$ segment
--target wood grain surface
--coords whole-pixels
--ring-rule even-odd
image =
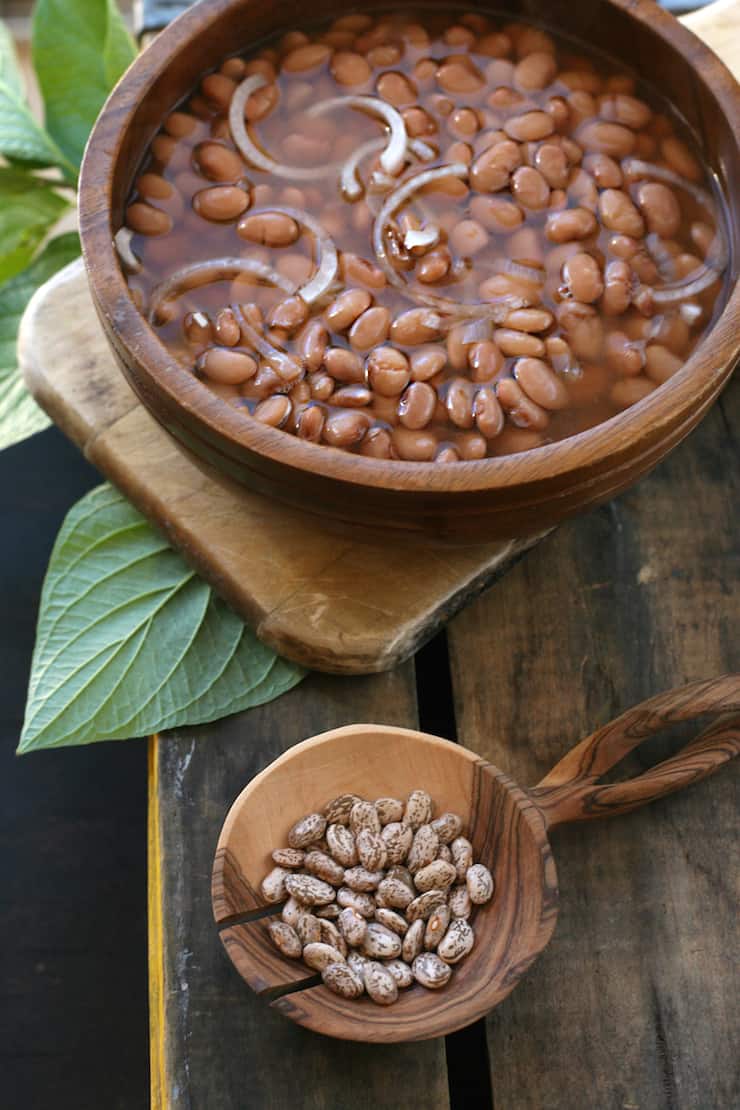
[[[41,406],[97,467],[126,494],[269,645],[283,655],[315,670],[361,674],[388,669],[407,658],[457,611],[504,573],[539,537],[471,546],[425,545],[386,536],[370,542],[327,530],[319,519],[252,492],[199,463],[172,439],[143,407],[115,364],[94,312],[81,260],[71,264],[35,295],[24,317],[18,354],[27,384]]]
[[[736,1102],[740,1082],[735,1039],[740,1022],[740,995],[730,953],[736,949],[740,859],[736,832],[740,777],[736,765],[685,792],[619,820],[558,829],[551,839],[560,879],[561,909],[555,935],[531,973],[487,1020],[494,1104],[508,1108],[633,1107],[645,1110],[726,1110]],[[506,770],[519,782],[537,782],[580,736],[658,690],[740,668],[737,507],[740,490],[740,384],[736,381],[694,436],[657,469],[651,479],[599,511],[563,527],[508,576],[503,587],[454,620],[449,632],[458,735],[461,741]],[[635,774],[674,750],[663,738],[625,761],[624,774]]]

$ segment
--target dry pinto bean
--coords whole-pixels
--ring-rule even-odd
[[[593,213],[586,208],[578,207],[554,213],[546,218],[545,234],[550,241],[557,243],[562,243],[574,240],[580,240],[590,237],[597,229],[597,222]]]
[[[551,411],[566,408],[569,402],[569,397],[566,387],[547,363],[541,359],[524,357],[518,359],[514,367],[514,375],[517,381],[529,398],[545,409]]]
[[[584,252],[578,252],[565,261],[562,270],[563,281],[569,296],[578,301],[585,303],[591,303],[597,300],[602,294],[604,290],[604,284],[600,268],[595,258]]]

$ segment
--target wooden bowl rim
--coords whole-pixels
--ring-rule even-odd
[[[135,363],[172,405],[195,417],[208,431],[212,441],[228,441],[229,453],[238,457],[245,449],[273,463],[365,488],[442,493],[504,490],[566,475],[585,474],[595,466],[615,465],[642,441],[696,410],[698,400],[713,397],[740,352],[740,279],[736,281],[719,316],[679,372],[646,398],[614,417],[564,440],[513,455],[460,462],[448,468],[433,463],[373,459],[305,441],[242,416],[208,391],[191,373],[173,359],[133,301],[113,244],[112,185],[122,138],[136,110],[176,53],[249,0],[211,0],[189,9],[175,19],[133,63],[108,98],[88,142],[80,177],[79,201],[82,248],[95,305],[131,362]],[[725,65],[701,40],[653,0],[603,0],[642,23],[684,57],[713,96],[736,134],[740,125],[740,86]]]

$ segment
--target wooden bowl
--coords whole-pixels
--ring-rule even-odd
[[[461,746],[414,730],[372,724],[350,725],[311,738],[290,748],[245,786],[231,808],[219,836],[212,874],[212,908],[225,949],[241,976],[262,999],[299,1025],[338,1038],[375,1042],[418,1040],[447,1034],[480,1018],[509,994],[551,938],[558,912],[557,874],[547,832],[559,824],[623,814],[709,776],[740,752],[740,718],[727,716],[740,708],[740,675],[728,675],[666,692],[630,709],[571,749],[535,788],[523,789],[497,768]],[[392,1007],[378,1006],[366,996],[350,1001],[332,994],[303,962],[284,957],[273,946],[266,926],[279,915],[283,903],[267,904],[260,893],[260,882],[272,868],[271,850],[286,846],[288,829],[304,814],[320,812],[330,799],[351,791],[369,800],[387,796],[403,798],[419,787],[429,792],[436,804],[436,814],[452,811],[464,819],[464,833],[472,843],[474,860],[488,866],[495,883],[494,897],[470,916],[476,939],[471,953],[455,967],[447,987],[432,992],[416,984],[402,991]],[[598,780],[649,737],[668,726],[712,713],[721,715],[680,751],[632,779],[602,784]]]
[[[201,459],[252,488],[329,520],[467,543],[540,532],[572,514],[614,496],[648,471],[697,424],[729,378],[740,349],[740,289],[736,283],[740,245],[740,146],[740,88],[728,70],[707,47],[651,0],[508,0],[507,9],[579,37],[630,65],[664,93],[694,128],[705,160],[717,173],[732,207],[728,216],[731,251],[730,294],[716,323],[677,375],[633,408],[569,439],[517,455],[445,466],[365,458],[307,442],[243,418],[175,362],[134,305],[113,248],[112,235],[122,225],[125,200],[143,155],[166,113],[196,84],[199,75],[272,32],[302,25],[306,13],[292,0],[276,0],[270,5],[241,0],[208,0],[183,14],[138,58],[111,95],[90,138],[81,176],[80,213],[82,241],[94,302],[114,354],[143,403],[170,432]],[[325,19],[340,10],[335,0],[318,0],[311,10],[311,21]],[[383,0],[369,0],[367,10],[384,8]]]

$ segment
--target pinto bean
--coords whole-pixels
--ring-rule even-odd
[[[656,384],[645,377],[641,376],[626,378],[616,382],[612,386],[609,393],[609,399],[614,406],[621,409],[629,407],[643,399],[657,388]]]
[[[542,175],[552,189],[563,189],[567,183],[569,176],[569,165],[568,160],[562,148],[556,144],[546,142],[536,150],[534,160],[535,167]]]
[[[543,331],[553,323],[553,315],[544,309],[522,308],[514,310],[508,314],[504,323],[506,327],[522,332],[535,333]]]
[[[455,377],[447,384],[445,398],[445,407],[450,421],[459,428],[468,429],[472,427],[474,421],[473,408],[475,393],[475,389],[472,383],[465,378]]]
[[[446,352],[442,346],[428,346],[415,349],[410,356],[410,375],[412,380],[424,382],[436,376],[443,368],[447,360]]]
[[[328,342],[328,335],[325,327],[319,319],[310,319],[296,336],[296,350],[308,372],[316,371],[322,363]]]
[[[599,216],[604,226],[613,231],[635,238],[641,238],[645,232],[645,225],[640,213],[626,192],[616,189],[606,189],[599,195]]]
[[[514,171],[511,177],[511,190],[514,197],[523,207],[536,210],[547,207],[549,201],[550,191],[549,185],[542,174],[535,168],[528,166],[523,166]]]
[[[586,208],[578,207],[554,213],[546,218],[545,235],[551,241],[557,243],[563,243],[573,240],[582,240],[594,234],[597,229],[597,222],[593,213]]]
[[[414,346],[440,338],[441,319],[432,309],[423,308],[406,310],[394,320],[390,329],[391,338],[394,342],[404,346]]]
[[[331,61],[330,68],[333,77],[337,84],[348,87],[355,87],[363,85],[369,81],[372,72],[370,63],[360,54],[345,50],[341,50],[334,53]]]
[[[551,83],[557,71],[557,65],[553,54],[549,51],[533,51],[521,59],[515,67],[513,77],[516,87],[525,91],[542,90]]]
[[[649,231],[657,234],[663,238],[669,239],[677,234],[681,220],[681,209],[674,193],[669,187],[661,183],[653,182],[644,182],[637,188],[637,201],[643,215]]]
[[[487,446],[485,438],[477,432],[472,431],[458,433],[456,440],[456,448],[460,456],[464,460],[475,460],[484,458],[486,456]]]
[[[329,414],[324,424],[322,435],[324,442],[331,446],[347,448],[358,445],[364,437],[371,423],[371,418],[367,412],[355,409],[336,409]]]
[[[500,233],[505,233],[515,230],[524,222],[524,213],[520,206],[511,200],[498,197],[482,196],[475,196],[470,203],[470,211],[472,216],[488,230]]]
[[[334,392],[335,388],[335,380],[327,373],[323,371],[316,371],[308,375],[308,381],[311,397],[317,401],[328,401]]]
[[[198,169],[203,175],[211,180],[222,182],[238,180],[245,172],[244,163],[239,154],[218,142],[208,141],[198,144],[193,153],[193,160]]]
[[[376,87],[378,95],[384,100],[398,108],[406,107],[415,104],[418,96],[418,92],[412,81],[402,73],[391,71],[383,73],[377,80]]]
[[[620,188],[623,183],[623,177],[621,169],[618,163],[608,155],[603,153],[592,153],[585,156],[583,160],[583,169],[590,174],[599,188]]]
[[[661,152],[669,167],[681,176],[695,182],[700,181],[702,175],[701,168],[686,144],[675,136],[668,136],[661,141],[660,146]]]
[[[172,218],[165,212],[148,204],[141,202],[135,202],[126,208],[126,224],[131,230],[146,236],[158,236],[166,234],[171,231],[173,224]]]
[[[599,98],[599,113],[602,119],[616,122],[636,131],[641,130],[649,124],[653,115],[652,111],[645,102],[633,96],[618,92],[604,95]]]
[[[401,459],[412,461],[431,461],[434,457],[438,444],[436,436],[430,432],[412,429],[405,427],[397,427],[393,431],[391,436],[394,450]]]
[[[326,350],[323,360],[324,365],[329,374],[337,381],[349,383],[360,383],[364,381],[364,369],[362,361],[355,352],[339,347],[331,347]]]
[[[544,429],[549,424],[549,417],[548,412],[535,402],[529,398],[517,381],[513,378],[504,378],[499,381],[496,388],[497,399],[511,422],[517,427],[538,430]]]
[[[367,290],[359,288],[350,288],[338,295],[325,310],[324,319],[328,327],[334,331],[342,331],[350,327],[354,322],[372,304],[372,297]]]
[[[601,120],[584,122],[576,133],[575,139],[587,153],[603,153],[617,159],[622,159],[632,153],[635,143],[635,136],[633,131],[620,124]]]
[[[254,358],[246,353],[225,348],[213,347],[204,353],[199,360],[199,369],[214,381],[223,384],[240,384],[253,377],[257,371],[257,364]]]
[[[592,256],[584,252],[579,252],[567,260],[563,266],[563,280],[570,296],[575,300],[584,303],[592,303],[600,297],[605,289],[599,265]]]
[[[287,332],[291,332],[300,326],[306,320],[308,309],[304,301],[299,296],[290,296],[274,305],[267,317],[267,322],[271,327],[283,329]]]
[[[348,283],[361,285],[372,290],[382,290],[386,284],[386,279],[382,270],[371,262],[351,252],[342,252],[340,259],[340,269],[343,280]]]
[[[434,389],[426,382],[415,381],[410,384],[400,398],[397,411],[400,422],[407,428],[417,430],[424,428],[432,421],[437,401],[437,395]]]
[[[292,401],[284,395],[274,395],[261,402],[255,407],[253,415],[256,420],[267,425],[278,428],[282,427],[287,423],[292,411]]]
[[[401,394],[409,383],[411,375],[409,361],[403,353],[392,347],[387,346],[375,348],[366,359],[365,368],[365,377],[370,388],[382,396],[389,397],[395,397]]]
[[[321,438],[326,417],[324,410],[318,404],[308,404],[299,414],[296,425],[296,435],[300,438],[313,442],[318,443]]]
[[[553,133],[555,128],[552,118],[548,113],[540,110],[532,110],[511,118],[504,123],[503,129],[510,138],[518,142],[536,142],[545,139]]]
[[[490,387],[483,387],[476,391],[473,404],[473,412],[476,428],[486,439],[492,439],[499,435],[503,428],[505,417],[494,388]]]
[[[613,331],[607,335],[605,345],[605,356],[610,367],[616,372],[624,376],[632,376],[640,374],[645,364],[645,353],[644,344],[640,341],[631,341],[625,333],[620,331]]]
[[[549,410],[556,410],[566,408],[569,403],[568,393],[563,383],[548,364],[540,358],[518,358],[514,368],[514,375],[517,381],[529,398],[543,408]]]
[[[557,313],[558,321],[565,332],[569,345],[577,358],[592,361],[598,359],[601,353],[604,338],[602,321],[593,306],[575,301],[565,301],[559,307]]]
[[[664,382],[681,368],[683,364],[683,360],[671,352],[666,346],[656,343],[649,343],[646,348],[645,355],[646,373],[649,379],[659,384]]]
[[[424,284],[431,284],[443,280],[449,272],[452,262],[451,254],[446,247],[440,247],[431,251],[420,259],[416,269],[416,277]]]
[[[447,61],[438,68],[436,76],[437,83],[444,92],[452,94],[473,94],[481,90],[484,86],[484,78],[473,65],[455,61]]]
[[[464,219],[454,225],[449,235],[450,244],[462,257],[470,257],[478,253],[488,245],[489,237],[485,229],[478,221],[471,219]]]
[[[520,166],[522,161],[520,149],[517,143],[507,139],[489,147],[473,162],[470,173],[470,183],[472,188],[479,192],[487,193],[499,191],[507,186],[511,175],[515,169]]]
[[[507,328],[496,328],[493,334],[493,339],[500,351],[505,355],[510,357],[525,356],[540,357],[545,351],[544,342],[535,336],[519,331]]]
[[[374,426],[369,429],[364,438],[360,447],[360,453],[366,457],[381,458],[387,459],[393,457],[392,437],[389,431],[379,426]]]
[[[471,373],[471,379],[475,382],[489,382],[495,379],[503,369],[504,363],[504,356],[499,347],[492,341],[481,341],[470,345],[467,354],[467,358]]]
[[[387,338],[390,326],[391,318],[389,310],[382,306],[375,306],[365,310],[355,321],[349,331],[348,336],[351,346],[358,350],[365,351],[381,343]]]
[[[225,308],[218,313],[215,323],[215,332],[219,343],[225,346],[232,347],[236,346],[239,342],[241,338],[241,330],[235,315],[231,308]]]
[[[331,49],[327,44],[316,42],[306,42],[290,50],[282,59],[281,68],[283,72],[288,74],[303,73],[316,68],[324,63],[331,56]]]
[[[246,216],[238,222],[237,231],[242,238],[271,247],[291,245],[299,238],[300,230],[296,221],[286,214],[277,212],[263,212]]]

